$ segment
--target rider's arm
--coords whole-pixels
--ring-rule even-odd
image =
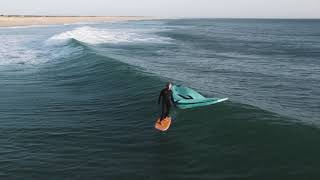
[[[171,105],[175,105],[175,102],[173,97],[172,90],[170,93],[170,97]]]
[[[158,98],[158,104],[160,104],[161,97],[163,94],[161,90],[159,97]]]

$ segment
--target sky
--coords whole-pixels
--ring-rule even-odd
[[[320,0],[0,0],[0,14],[41,15],[68,15],[121,16],[145,16],[168,17],[187,17],[230,18],[320,18]]]

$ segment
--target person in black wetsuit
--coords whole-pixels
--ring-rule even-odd
[[[166,88],[162,89],[159,96],[158,101],[158,103],[159,105],[161,100],[162,102],[162,111],[160,119],[160,122],[164,119],[169,116],[170,109],[174,102],[172,94],[172,85],[169,81],[169,83],[167,83]]]

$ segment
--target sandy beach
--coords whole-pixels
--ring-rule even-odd
[[[115,21],[134,20],[145,19],[148,17],[136,16],[0,16],[0,27],[20,26],[37,25],[61,24],[69,23],[86,22],[107,21]]]

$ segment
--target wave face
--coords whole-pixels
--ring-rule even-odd
[[[255,20],[177,19],[85,24],[75,24],[59,26],[47,26],[20,28],[0,28],[0,101],[1,152],[0,175],[3,179],[44,179],[50,177],[54,179],[238,179],[301,179],[319,177],[319,143],[320,61],[320,33],[320,20]],[[153,129],[153,124],[160,111],[156,103],[159,91],[167,81],[192,87],[208,97],[229,97],[230,101],[212,106],[185,110],[174,109],[171,114],[175,118],[169,132],[159,133]]]

